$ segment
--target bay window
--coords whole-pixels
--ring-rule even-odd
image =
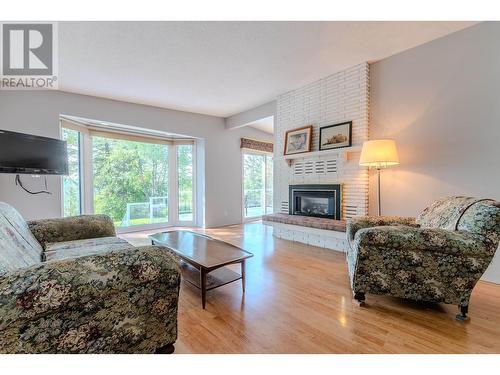
[[[61,121],[61,135],[68,145],[69,165],[70,175],[63,178],[63,216],[86,214],[105,214],[111,217],[119,231],[140,230],[163,226],[195,224],[195,155],[194,140],[178,140],[108,131]]]

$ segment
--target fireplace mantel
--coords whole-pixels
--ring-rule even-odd
[[[350,146],[352,147],[347,147],[329,150],[317,151],[312,152],[295,154],[291,155],[285,155],[284,157],[289,167],[298,159],[311,159],[316,158],[321,156],[334,155],[338,155],[344,159],[348,159],[349,154],[353,153],[357,153],[361,152],[361,146]]]

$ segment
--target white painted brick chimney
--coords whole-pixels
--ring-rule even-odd
[[[274,139],[275,148],[274,155],[274,211],[288,213],[288,184],[339,183],[343,184],[342,218],[368,214],[368,170],[358,165],[359,152],[346,154],[340,148],[338,154],[312,155],[305,154],[289,166],[283,155],[285,134],[287,130],[313,124],[313,142],[312,151],[319,151],[319,127],[348,121],[352,121],[352,146],[361,146],[369,134],[369,106],[370,102],[369,77],[369,63],[363,63],[279,96],[277,100],[277,115]]]

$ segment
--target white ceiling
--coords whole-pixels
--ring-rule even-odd
[[[59,89],[66,91],[162,107],[226,117],[272,100],[278,95],[364,61],[375,61],[469,26],[473,22],[61,22],[59,26]]]

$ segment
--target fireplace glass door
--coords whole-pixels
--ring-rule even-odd
[[[294,214],[298,215],[320,217],[334,217],[334,197],[331,193],[310,191],[296,191],[294,195]]]
[[[341,214],[341,187],[337,184],[333,185],[321,184],[315,185],[289,185],[289,214],[333,219],[340,220]]]

